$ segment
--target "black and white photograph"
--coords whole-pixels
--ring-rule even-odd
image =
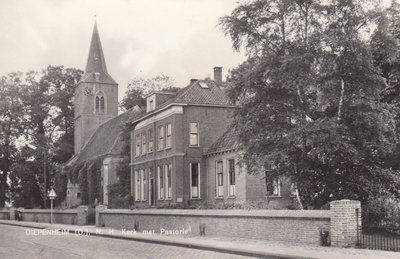
[[[58,258],[324,258],[400,258],[400,0],[49,0],[0,0],[0,165],[0,258]]]

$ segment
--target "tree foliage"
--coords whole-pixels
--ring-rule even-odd
[[[140,107],[146,106],[146,101],[144,97],[153,91],[171,91],[175,92],[179,88],[173,87],[174,81],[171,77],[164,75],[154,77],[145,79],[143,78],[134,78],[128,82],[127,90],[124,97],[120,103],[120,107],[125,111],[130,109],[137,105]]]
[[[268,169],[268,177],[287,176],[296,184],[303,202],[308,206],[321,207],[331,200],[346,198],[357,199],[366,202],[368,198],[398,193],[399,183],[399,173],[386,163],[389,157],[398,156],[399,133],[396,119],[399,113],[396,105],[381,101],[381,92],[389,86],[379,65],[389,58],[383,56],[378,63],[373,46],[381,44],[368,33],[388,10],[380,11],[379,6],[373,9],[365,7],[373,6],[373,2],[351,0],[339,1],[279,0],[273,1],[258,0],[241,4],[228,16],[221,18],[220,23],[231,38],[235,49],[246,48],[249,59],[231,72],[228,80],[231,84],[229,92],[232,101],[241,105],[236,114],[235,127],[239,134],[240,145],[244,152],[243,161],[252,173],[265,173],[260,168]],[[375,31],[375,35],[386,27],[381,22]]]
[[[82,71],[61,66],[50,66],[40,72],[32,71],[25,73],[11,73],[1,78],[0,85],[0,120],[1,124],[0,131],[0,157],[1,161],[0,166],[1,177],[0,182],[0,207],[5,205],[8,177],[13,187],[12,195],[21,190],[19,182],[34,176],[39,186],[42,198],[47,195],[47,191],[53,183],[58,165],[68,160],[73,155],[73,96],[76,85],[80,79]],[[37,148],[24,150],[21,146],[28,142]],[[47,176],[46,191],[44,187],[44,166],[46,166]],[[36,202],[33,206],[41,206],[37,203],[41,197],[30,200]],[[29,170],[22,170],[21,165],[30,166]],[[26,160],[32,161],[27,164]],[[36,196],[38,192],[33,192]]]
[[[3,76],[0,80],[0,207],[4,206],[7,199],[6,194],[8,189],[8,185],[7,181],[11,166],[16,162],[17,152],[17,147],[16,142],[23,130],[22,124],[24,115],[23,108],[23,104],[21,98],[23,91],[21,87],[21,73],[12,73],[7,76]]]

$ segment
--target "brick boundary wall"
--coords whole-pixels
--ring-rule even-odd
[[[241,210],[168,210],[160,209],[126,210],[114,209],[112,210],[104,209],[98,212],[98,226],[127,229],[131,230],[137,228],[137,230],[163,234],[169,231],[174,231],[180,235],[184,234],[197,236],[200,235],[200,227],[205,226],[205,235],[232,237],[257,239],[301,243],[318,245],[320,242],[320,230],[329,230],[330,226],[330,211],[326,210],[310,211],[312,210],[255,210],[251,211]]]
[[[85,225],[87,225],[88,221],[88,206],[80,206],[76,209],[60,210],[53,210],[53,223],[58,224]],[[17,213],[21,213],[21,221],[37,222],[50,223],[51,213],[51,209],[17,209]],[[15,214],[15,209],[9,209],[9,215]],[[13,220],[11,215],[9,219]],[[14,215],[14,220],[16,219]]]
[[[10,217],[10,210],[0,210],[0,219],[4,220],[8,220],[12,219]]]
[[[137,209],[133,210],[125,209],[108,209],[103,205],[97,206],[95,212],[96,226],[143,231],[158,233],[169,231],[174,231],[179,234],[199,235],[203,228],[206,235],[245,238],[251,238],[265,240],[301,243],[320,245],[320,231],[330,231],[331,246],[352,247],[357,246],[358,236],[357,226],[361,227],[361,205],[359,201],[349,200],[331,201],[330,210],[254,210],[250,211],[244,210],[195,210]],[[20,212],[23,221],[42,222],[50,223],[50,210],[36,209],[19,209],[11,208],[0,210],[0,219],[16,220],[16,213]],[[88,206],[81,206],[76,209],[70,210],[53,210],[54,223],[88,225]],[[360,217],[357,219],[357,209]]]

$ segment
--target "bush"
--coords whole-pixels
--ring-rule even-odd
[[[388,227],[400,227],[400,200],[392,196],[383,196],[368,200],[367,205],[363,206],[362,215],[362,225],[370,225]]]
[[[330,246],[330,232],[327,230],[321,230],[319,231],[320,233],[320,242],[321,246]]]

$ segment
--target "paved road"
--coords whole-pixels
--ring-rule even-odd
[[[219,258],[249,258],[234,255],[202,250],[171,246],[124,240],[93,236],[87,236],[71,234],[61,235],[34,235],[34,229],[29,228],[5,225],[0,225],[0,258],[54,258],[58,259],[81,258]]]

